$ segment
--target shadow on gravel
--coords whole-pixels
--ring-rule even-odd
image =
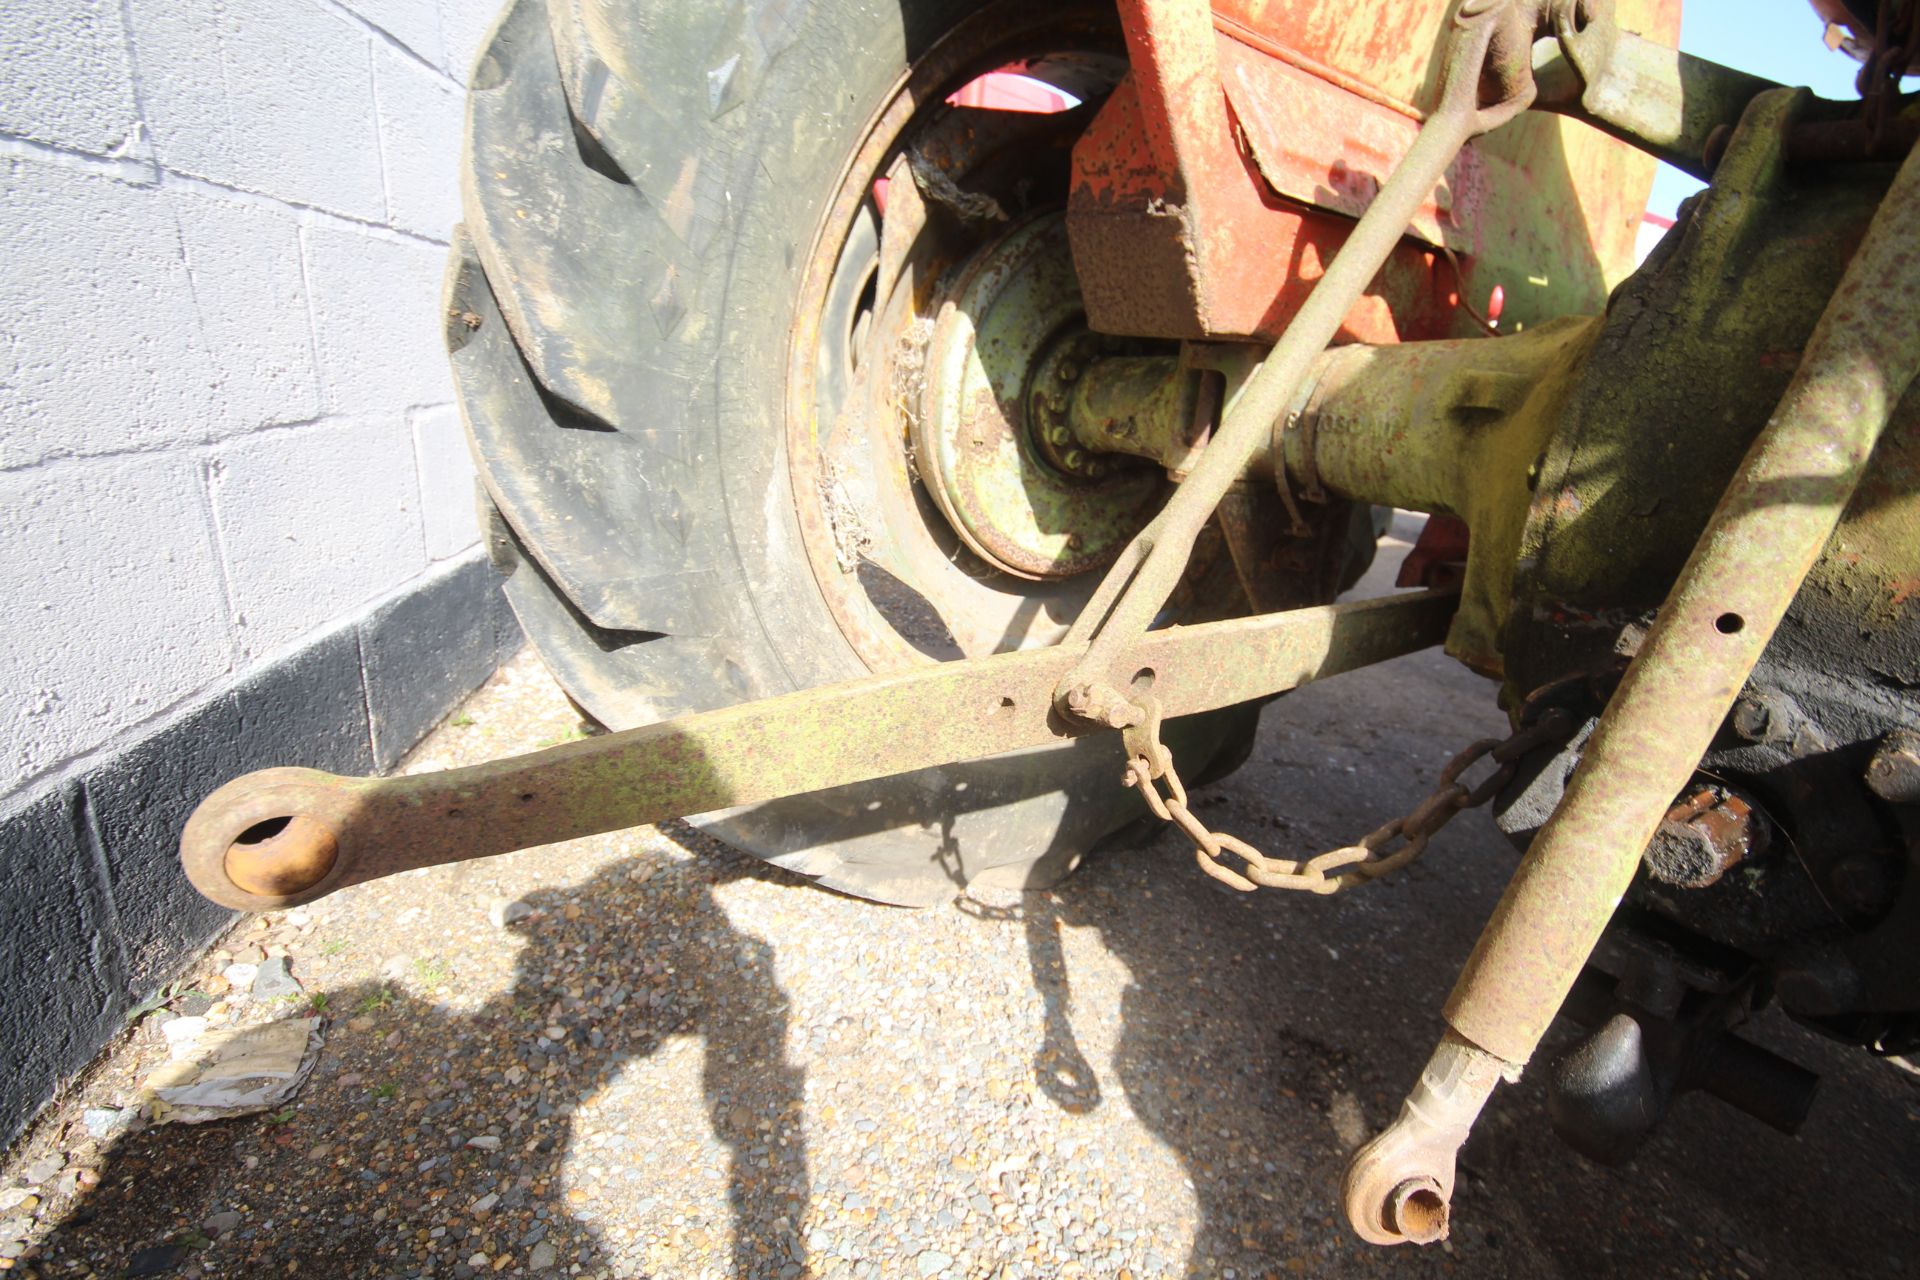
[[[1348,1152],[1391,1118],[1441,1027],[1440,1004],[1514,862],[1483,815],[1472,815],[1439,837],[1433,856],[1389,884],[1333,899],[1275,893],[1239,896],[1196,873],[1185,839],[1161,830],[1093,859],[1071,879],[999,915],[1021,927],[1045,1013],[1035,1083],[1067,1112],[1100,1105],[1101,1086],[1177,1157],[1191,1184],[1192,1247],[1164,1273],[1190,1277],[1415,1275],[1716,1277],[1910,1275],[1919,1233],[1920,1150],[1910,1139],[1920,1115],[1920,1079],[1790,1025],[1773,1010],[1748,1031],[1826,1076],[1826,1087],[1800,1137],[1788,1138],[1706,1096],[1681,1097],[1648,1145],[1627,1165],[1603,1169],[1575,1155],[1549,1129],[1539,1070],[1499,1093],[1462,1154],[1454,1233],[1446,1248],[1378,1250],[1360,1244],[1344,1223],[1338,1195]],[[1330,831],[1358,830],[1417,801],[1461,727],[1446,715],[1418,753],[1425,766],[1363,752],[1356,768],[1295,758],[1316,728],[1305,697],[1292,707],[1285,749],[1194,795],[1202,820],[1280,851],[1326,847]],[[1089,930],[1130,975],[1116,1008],[1083,1008],[1082,1017],[1119,1020],[1117,1044],[1096,1071],[1077,1045],[1062,929]],[[1541,1050],[1544,1063],[1569,1039],[1562,1026]]]
[[[258,1116],[198,1127],[167,1126],[131,1135],[104,1157],[99,1188],[44,1241],[36,1267],[41,1275],[178,1275],[467,1276],[501,1274],[567,1273],[650,1274],[645,1256],[623,1250],[584,1215],[585,1179],[602,1178],[626,1202],[646,1201],[650,1171],[699,1153],[657,1145],[645,1134],[593,1131],[577,1109],[674,1036],[700,1037],[708,1118],[724,1152],[736,1277],[797,1275],[809,1182],[801,1124],[803,1071],[786,1060],[788,1000],[774,979],[770,947],[734,929],[711,891],[741,877],[794,878],[740,856],[671,865],[644,880],[641,862],[616,863],[582,884],[527,895],[532,914],[511,926],[524,937],[511,988],[469,1015],[405,993],[399,982],[365,983],[328,992],[331,1026],[320,1066],[284,1120]],[[416,958],[431,956],[432,938],[395,936],[389,945]],[[199,1224],[231,1211],[239,1224],[211,1243]],[[416,962],[413,976],[444,991],[459,979]],[[727,1222],[687,1223],[687,1234],[727,1231]]]

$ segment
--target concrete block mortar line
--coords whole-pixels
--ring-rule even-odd
[[[198,450],[204,453],[219,446],[279,433],[322,427],[346,425],[385,415],[354,411],[315,414],[307,418],[269,422],[247,428],[216,432],[190,439],[142,443],[91,451],[58,453],[15,464],[0,462],[0,475],[23,474],[43,470],[55,472],[62,468],[128,457]],[[449,406],[453,401],[443,400],[406,404],[393,411],[406,416]]]
[[[159,186],[161,170],[156,161],[128,156],[105,156],[0,132],[0,157],[12,157],[105,177],[131,187],[150,189]]]
[[[170,188],[291,213],[303,225],[316,225],[365,234],[373,238],[446,248],[451,244],[448,240],[410,231],[383,221],[370,220],[196,176],[181,173],[156,162],[128,158],[106,157],[0,132],[0,157],[11,156],[74,169],[140,189]]]
[[[129,1007],[128,978],[130,967],[107,859],[107,847],[87,788],[83,780],[75,780],[73,788],[78,810],[76,820],[83,835],[94,889],[105,914],[107,927],[97,931],[90,950],[96,959],[103,962],[104,972],[98,973],[106,992],[107,1006],[101,1011],[103,1017],[117,1017]]]
[[[137,137],[142,148],[147,163],[158,169],[158,158],[146,124],[151,118],[141,71],[139,55],[133,36],[133,20],[130,0],[119,0],[118,6],[125,49],[130,89],[137,117],[132,126],[132,137]]]
[[[422,550],[430,566],[437,563],[428,544],[426,525],[428,509],[425,482],[426,461],[422,451],[421,433],[418,419],[420,410],[409,408],[404,417],[414,460],[415,498],[422,516],[421,526]],[[363,669],[364,673],[364,653],[363,649]]]
[[[230,672],[239,671],[245,664],[245,652],[238,628],[238,601],[232,574],[228,561],[228,551],[213,493],[219,462],[217,458],[203,456],[199,459],[201,480],[200,493],[201,516],[215,552],[215,564],[222,594],[221,624],[228,643]]]
[[[374,611],[370,610],[352,623],[352,635],[359,671],[359,688],[363,712],[366,718],[369,748],[378,762],[378,741],[375,727],[377,714],[373,699],[373,681],[369,674],[368,639],[364,622]]]
[[[464,94],[466,88],[442,66],[425,57],[405,42],[364,16],[334,0],[320,0],[321,6],[339,14],[365,29],[375,39],[384,43],[404,55],[411,61],[446,81],[451,88]]]
[[[392,225],[395,221],[395,203],[389,178],[385,132],[380,103],[379,79],[374,41],[370,39],[366,47],[368,89],[374,127],[373,133],[385,223]],[[370,24],[366,24],[370,31],[378,32]]]
[[[308,241],[308,228],[303,225],[296,229],[301,277],[301,296],[306,319],[310,360],[317,380],[323,377],[323,367],[318,315],[315,302],[316,295],[311,250]],[[324,414],[325,400],[324,384],[320,384],[322,392],[322,406]]]

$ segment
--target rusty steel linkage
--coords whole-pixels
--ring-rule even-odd
[[[251,911],[285,907],[382,876],[1064,741],[1102,729],[1058,715],[1050,693],[1081,650],[1060,646],[929,665],[762,700],[559,746],[528,755],[428,775],[352,779],[306,769],[271,769],[243,776],[215,791],[192,815],[182,835],[181,862],[198,890],[222,905]],[[1437,644],[1446,635],[1457,594],[1431,591],[1155,631],[1137,648],[1138,686],[1151,685],[1171,717],[1247,702]]]
[[[1357,1233],[1374,1243],[1431,1242],[1446,1234],[1457,1152],[1497,1083],[1518,1076],[1572,988],[1678,793],[1682,792],[1848,505],[1895,407],[1920,370],[1920,329],[1909,303],[1920,291],[1920,150],[1903,163],[1803,351],[1792,381],[1730,483],[1605,710],[1558,807],[1536,836],[1480,938],[1444,1009],[1449,1028],[1394,1123],[1355,1154],[1346,1175],[1345,1206]],[[1748,121],[1784,138],[1809,99],[1804,90],[1775,90],[1754,99]]]

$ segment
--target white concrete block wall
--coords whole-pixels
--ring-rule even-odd
[[[471,472],[441,344],[438,293],[458,204],[457,161],[466,73],[501,0],[226,0],[218,6],[164,0],[11,0],[0,8],[0,587],[0,799],[137,737],[144,727],[476,548]]]

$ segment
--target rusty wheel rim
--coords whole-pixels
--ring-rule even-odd
[[[1087,101],[1105,93],[1125,69],[1112,12],[1094,6],[1026,7],[991,6],[955,28],[904,75],[866,127],[827,206],[803,272],[789,353],[785,446],[796,511],[815,583],[859,661],[872,670],[1055,643],[1091,592],[1101,557],[1088,556],[1047,580],[984,554],[916,470],[915,415],[926,386],[926,361],[940,313],[973,256],[1016,224],[1064,201],[1070,145],[1095,110],[1093,102],[1053,116],[973,111],[947,105],[946,97],[978,74],[1012,64]],[[1033,191],[1032,203],[1009,210],[1007,220],[969,220],[924,197],[911,169],[916,156],[974,192]]]

